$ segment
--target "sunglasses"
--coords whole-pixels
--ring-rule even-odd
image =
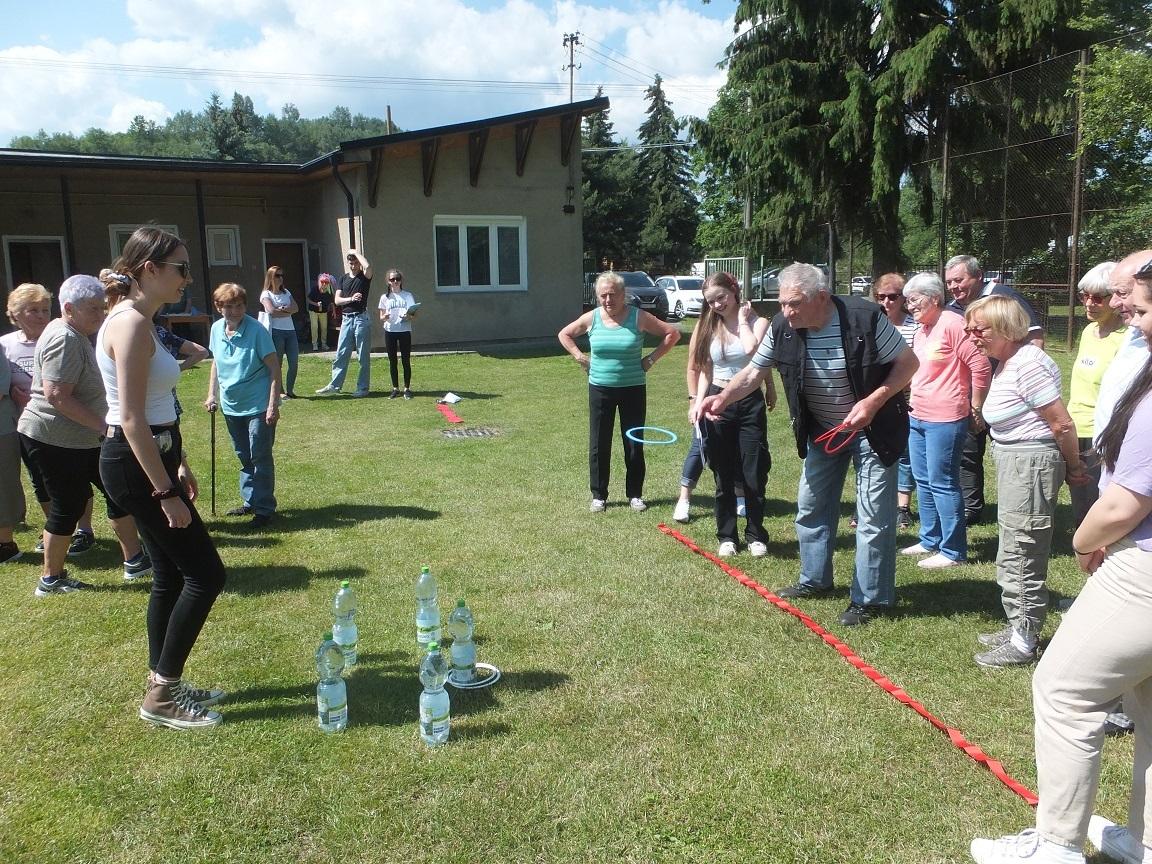
[[[964,332],[968,335],[972,336],[973,335],[981,337],[986,333],[992,330],[990,324],[982,327],[974,326],[964,328]]]
[[[1133,274],[1133,278],[1144,280],[1152,279],[1152,260],[1150,260]]]
[[[187,279],[190,273],[190,262],[159,261],[158,264],[172,266],[178,270],[182,278]]]
[[[876,296],[879,301],[894,301],[903,299],[903,294],[899,293],[895,293],[891,294],[877,294]]]
[[[387,281],[390,282],[400,282],[402,281],[402,277],[389,277]]]

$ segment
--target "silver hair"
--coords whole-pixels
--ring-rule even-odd
[[[820,292],[827,292],[826,278],[822,270],[810,264],[798,262],[794,262],[781,270],[778,275],[778,282],[781,289],[786,285],[798,288],[808,299],[812,299]]]
[[[62,305],[66,303],[75,304],[81,301],[91,299],[105,299],[105,287],[95,276],[79,274],[70,277],[63,282],[59,291],[59,300]]]
[[[622,292],[625,286],[623,277],[614,271],[605,271],[597,277],[595,284],[597,289],[602,282],[610,284],[615,291]]]
[[[1110,261],[1104,261],[1091,268],[1079,281],[1078,288],[1080,292],[1099,297],[1112,294],[1111,279],[1112,273],[1116,266],[1116,262]]]
[[[978,259],[971,255],[955,255],[946,262],[944,269],[945,274],[949,270],[956,266],[963,265],[968,276],[976,278],[980,278],[983,274],[983,270]]]
[[[914,295],[919,295],[930,300],[938,307],[944,307],[946,298],[945,286],[939,275],[933,272],[920,272],[911,277],[903,289],[903,295],[907,298]]]

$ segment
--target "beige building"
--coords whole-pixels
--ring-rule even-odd
[[[165,225],[187,241],[193,265],[190,305],[207,312],[212,287],[233,280],[246,287],[254,308],[267,266],[280,265],[299,301],[320,272],[341,273],[346,250],[357,247],[373,264],[372,309],[385,289],[384,270],[396,266],[422,305],[413,343],[424,345],[549,337],[580,312],[582,275],[580,127],[583,116],[609,107],[606,97],[528,112],[344,143],[339,149],[304,165],[254,164],[195,160],[96,156],[0,150],[0,300],[21,281],[39,282],[54,290],[67,274],[98,272],[115,258],[127,237],[140,224]]]

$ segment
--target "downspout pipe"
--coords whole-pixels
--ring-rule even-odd
[[[354,197],[351,191],[344,181],[338,169],[341,161],[341,154],[337,152],[332,155],[331,160],[333,177],[343,190],[347,199],[348,209],[349,241],[349,248],[356,248],[355,209]]]

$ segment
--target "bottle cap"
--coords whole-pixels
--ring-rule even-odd
[[[457,607],[460,608],[467,606],[464,598],[459,598],[457,602]]]
[[[440,646],[438,642],[434,641],[430,641],[427,646],[428,651],[430,652],[439,650]]]
[[[332,633],[330,630],[325,632],[324,638],[327,642],[332,640]]]
[[[422,565],[421,568],[421,573],[425,573],[429,572],[429,568],[430,569],[428,565]]]
[[[351,585],[350,584],[349,580],[343,580],[341,583],[341,588],[347,588]]]

